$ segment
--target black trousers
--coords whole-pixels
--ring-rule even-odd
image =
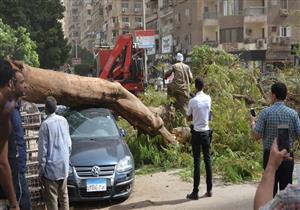
[[[200,132],[192,131],[192,141],[191,139],[194,164],[194,177],[193,192],[198,194],[199,190],[200,178],[200,161],[201,163],[200,155],[202,149],[204,161],[205,164],[206,176],[207,192],[210,192],[212,189],[212,169],[211,165],[210,148],[210,131]]]
[[[294,160],[285,160],[287,161],[283,161],[277,170],[275,176],[273,194],[273,196],[274,198],[278,191],[278,183],[279,185],[279,190],[283,190],[288,184],[292,184],[293,174],[294,164]],[[267,165],[270,153],[270,150],[264,150],[263,159],[263,168],[265,169]],[[293,153],[290,153],[291,157],[293,157]]]

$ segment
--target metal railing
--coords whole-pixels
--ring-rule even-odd
[[[266,13],[266,8],[264,7],[250,7],[245,9],[244,10],[244,15],[246,16],[250,16],[265,15]]]
[[[217,19],[218,17],[218,13],[216,12],[204,12],[204,16],[203,14],[204,19]]]

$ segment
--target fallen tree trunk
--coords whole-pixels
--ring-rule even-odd
[[[101,107],[106,107],[113,110],[127,120],[130,124],[146,133],[153,135],[161,134],[164,139],[171,143],[175,143],[175,138],[164,126],[163,121],[158,114],[153,113],[134,95],[121,86],[120,83],[107,81],[99,78],[83,77],[44,69],[36,68],[13,61],[14,68],[23,72],[28,86],[25,99],[31,102],[40,103],[44,103],[47,96],[54,96],[60,105],[61,104],[72,107],[84,106]]]

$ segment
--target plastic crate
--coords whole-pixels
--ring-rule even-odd
[[[37,175],[39,172],[38,165],[38,161],[28,161],[27,164],[26,175],[29,176]]]
[[[42,187],[38,179],[38,175],[34,174],[36,175],[26,175],[28,187],[29,189],[31,201],[33,206],[36,206],[44,204],[44,202],[42,192]]]
[[[24,113],[20,114],[22,115],[22,124],[24,128],[33,127],[39,127],[41,123],[41,114],[40,112],[36,112],[34,113]]]
[[[30,194],[31,201],[33,207],[43,207],[38,209],[44,209],[44,203],[42,195],[42,188],[38,178],[38,163],[37,159],[38,155],[38,136],[39,128],[41,124],[41,116],[40,112],[29,113],[21,112],[22,121],[22,125],[24,129],[24,138],[26,142],[27,156],[27,166],[26,177]]]

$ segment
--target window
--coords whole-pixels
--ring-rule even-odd
[[[117,17],[113,17],[112,20],[113,23],[117,23],[118,21]]]
[[[224,0],[223,3],[223,15],[226,16],[231,16],[238,15],[241,9],[240,0]]]
[[[220,30],[220,42],[223,43],[230,43],[243,42],[243,28],[233,28],[229,29],[224,29]]]
[[[181,21],[181,17],[179,12],[178,14],[175,15],[175,21],[178,23],[182,22]]]
[[[185,12],[185,16],[190,17],[190,9],[186,9]]]
[[[123,1],[121,4],[122,8],[124,8],[128,9],[129,7],[129,3],[127,1]]]
[[[122,7],[122,11],[127,11],[129,7],[129,3],[126,1],[122,1],[121,6]]]
[[[127,30],[123,30],[122,34],[123,33],[124,34],[128,34],[130,32]]]
[[[122,22],[125,23],[129,23],[129,17],[122,17]]]
[[[281,0],[281,9],[288,9],[288,0]]]
[[[280,27],[280,37],[291,37],[291,27]]]
[[[277,31],[277,27],[276,26],[272,26],[271,31],[272,33],[276,33]]]
[[[117,36],[118,36],[118,31],[114,30],[113,29],[112,34],[113,38]]]
[[[136,3],[135,2],[134,7],[135,12],[138,12],[142,10],[142,4],[140,3]]]
[[[89,15],[91,15],[91,10],[89,8],[87,11],[88,16]]]
[[[141,23],[142,22],[142,18],[140,17],[135,17],[135,22]]]

